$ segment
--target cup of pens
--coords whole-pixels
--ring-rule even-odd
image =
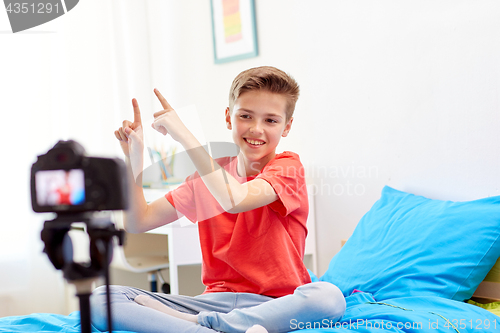
[[[158,164],[160,170],[161,180],[160,178],[161,185],[166,186],[177,184],[180,182],[178,178],[174,177],[174,166],[177,146],[173,146],[166,149],[163,147],[159,148],[155,147],[156,148],[147,147],[152,164]]]

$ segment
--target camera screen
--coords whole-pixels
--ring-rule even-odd
[[[85,201],[85,179],[83,170],[79,169],[73,169],[71,170],[45,170],[36,172],[35,177],[36,195],[38,206],[72,205],[82,205]]]

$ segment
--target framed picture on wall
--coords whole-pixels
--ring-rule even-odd
[[[214,52],[214,62],[217,64],[254,57],[258,55],[257,39],[254,0],[211,0],[212,23]]]

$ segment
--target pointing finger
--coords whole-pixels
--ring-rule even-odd
[[[134,98],[132,101],[134,112],[134,123],[138,123],[142,124],[140,111],[138,103],[136,99]]]
[[[172,109],[172,108],[167,101],[158,90],[158,89],[155,88],[154,91],[161,104],[165,110],[169,110]]]

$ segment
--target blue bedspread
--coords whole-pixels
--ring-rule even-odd
[[[465,303],[433,296],[419,297],[406,297],[386,300],[382,302],[376,302],[370,293],[356,293],[346,298],[347,310],[341,321],[335,324],[324,321],[316,324],[316,329],[313,323],[297,323],[291,322],[292,328],[313,328],[296,331],[305,333],[322,332],[360,332],[365,333],[402,332],[429,333],[451,332],[460,333],[473,332],[496,333],[500,332],[500,318],[490,312],[476,306]]]
[[[489,333],[500,332],[500,317],[473,305],[437,297],[408,297],[386,300],[382,302],[376,302],[370,293],[356,293],[346,298],[347,310],[341,321],[335,324],[325,321],[314,323],[302,323],[292,320],[290,324],[292,329],[305,333],[346,332],[376,333],[395,332],[435,333],[446,332],[464,333],[475,332]],[[49,314],[37,314],[0,318],[0,332],[80,332],[79,312],[74,312],[68,316]],[[117,333],[127,333],[122,331],[113,331]],[[94,328],[92,332],[101,332]]]
[[[79,333],[81,332],[79,311],[76,311],[67,316],[43,313],[37,313],[25,316],[16,316],[0,318],[0,332],[10,332],[14,333],[27,332],[72,332]],[[92,328],[92,332],[102,332],[93,327]],[[113,330],[114,333],[128,333],[126,332]]]

